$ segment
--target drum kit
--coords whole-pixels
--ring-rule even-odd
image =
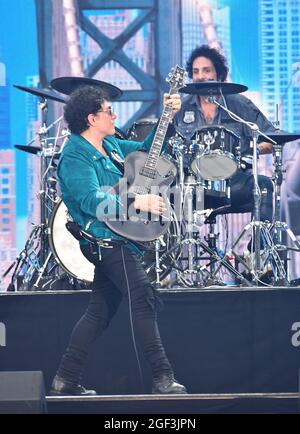
[[[144,258],[144,267],[152,283],[158,288],[224,286],[224,270],[232,277],[236,285],[245,287],[269,284],[280,286],[289,284],[287,253],[289,249],[286,244],[288,236],[296,251],[300,251],[300,244],[293,232],[280,219],[280,198],[282,179],[282,149],[284,143],[298,139],[300,135],[288,133],[280,130],[268,134],[267,140],[273,144],[275,206],[273,222],[260,222],[259,201],[260,191],[254,191],[254,208],[253,219],[241,232],[231,246],[223,252],[217,245],[218,236],[215,232],[216,214],[230,205],[230,179],[245,163],[241,156],[239,135],[221,125],[206,125],[196,131],[189,142],[177,132],[169,141],[168,154],[177,167],[176,182],[170,187],[180,202],[173,206],[172,222],[167,233],[158,239],[148,243]],[[40,160],[40,190],[39,194],[41,217],[41,223],[34,226],[23,250],[2,277],[13,272],[8,291],[60,289],[61,280],[67,281],[68,289],[87,289],[93,279],[94,266],[82,255],[78,242],[65,227],[69,218],[67,208],[60,198],[56,185],[56,166],[61,152],[69,134],[67,130],[62,130],[62,146],[52,145],[47,132],[61,121],[62,117],[47,127],[47,116],[48,100],[64,103],[68,100],[68,95],[79,86],[86,84],[101,86],[106,91],[110,101],[118,98],[123,94],[121,90],[107,83],[87,78],[63,77],[52,80],[50,89],[29,88],[22,86],[14,87],[39,97],[42,116],[42,125],[36,137],[26,145],[15,145],[16,149],[38,156]],[[215,82],[203,82],[187,84],[180,92],[206,96],[227,112],[227,107],[223,107],[216,96],[243,92],[248,89],[240,84]],[[126,133],[117,128],[116,133],[117,138],[142,141],[158,122],[154,117],[138,120]],[[256,126],[232,114],[237,122],[246,123],[252,131],[253,159],[253,175],[257,182],[257,140],[265,136]],[[252,264],[248,263],[236,247],[249,229],[253,238],[254,250]],[[270,280],[266,284],[263,277],[267,264],[272,271]],[[266,241],[265,252],[262,256],[260,241],[262,235]],[[31,145],[38,139],[39,145]]]

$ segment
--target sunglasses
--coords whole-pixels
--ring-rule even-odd
[[[98,109],[96,113],[101,112],[107,113],[109,116],[112,116],[114,113],[113,107],[109,106],[106,110],[100,109],[99,111]]]

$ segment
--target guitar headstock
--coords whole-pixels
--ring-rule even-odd
[[[185,82],[187,74],[187,73],[184,68],[183,68],[178,65],[176,65],[176,66],[172,68],[166,79],[166,81],[170,84],[171,90],[170,88],[170,93],[172,92],[173,93],[184,87],[186,83]]]

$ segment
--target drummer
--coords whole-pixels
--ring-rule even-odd
[[[174,120],[177,131],[185,138],[188,145],[196,130],[204,126],[221,125],[225,128],[232,131],[240,137],[241,156],[252,155],[253,151],[250,146],[251,138],[250,128],[244,124],[232,120],[229,115],[206,97],[194,93],[183,98],[181,109]],[[225,82],[228,74],[228,69],[225,57],[215,49],[203,44],[191,52],[186,67],[188,74],[194,83],[212,81]],[[231,207],[226,208],[226,213],[243,212],[252,212],[254,207],[253,198],[253,178],[252,171],[239,169],[230,180]],[[272,124],[252,102],[243,95],[235,94],[225,94],[220,99],[220,103],[237,115],[247,121],[255,123],[262,132],[275,130]],[[271,179],[265,176],[259,175],[258,181],[262,195],[261,200],[261,221],[271,221],[273,210],[272,201],[273,185]],[[272,153],[272,143],[262,142],[257,145],[259,154]]]

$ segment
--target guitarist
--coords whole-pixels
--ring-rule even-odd
[[[101,246],[81,240],[81,251],[96,266],[91,296],[87,309],[74,327],[71,337],[51,386],[51,395],[95,395],[97,391],[85,389],[80,383],[81,374],[92,342],[106,329],[117,310],[123,295],[128,296],[129,306],[131,313],[133,338],[137,338],[143,348],[145,356],[151,368],[153,381],[152,392],[160,394],[186,393],[186,388],[175,380],[172,367],[166,355],[158,330],[156,309],[158,300],[141,263],[138,248],[115,234],[102,222],[98,212],[100,204],[105,200],[109,208],[118,212],[118,197],[105,192],[105,187],[114,186],[123,175],[119,163],[131,152],[143,148],[147,150],[151,145],[154,132],[148,136],[143,143],[114,138],[116,115],[111,107],[103,90],[97,86],[83,86],[73,92],[65,107],[65,119],[71,132],[69,140],[63,150],[58,167],[58,175],[63,199],[73,220],[90,234],[98,239],[112,239],[109,243]],[[160,215],[167,209],[162,197],[151,194],[142,194],[135,196],[133,204],[136,209]],[[165,95],[163,104],[172,106],[173,117],[179,111],[181,104],[179,94]]]

